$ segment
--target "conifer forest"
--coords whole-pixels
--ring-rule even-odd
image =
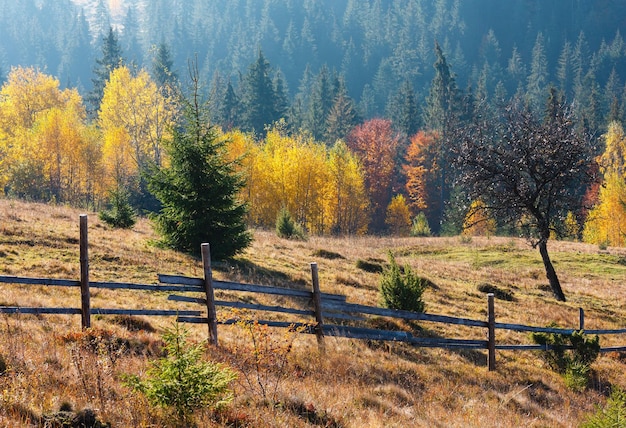
[[[189,0],[0,0],[0,191],[8,196],[104,210],[121,190],[137,213],[158,211],[163,203],[151,193],[150,176],[157,170],[173,167],[172,143],[188,121],[183,100],[201,100],[203,110],[194,117],[209,127],[213,153],[237,175],[236,194],[248,227],[272,228],[284,208],[308,234],[524,234],[540,246],[555,237],[623,247],[626,237],[626,137],[623,128],[626,111],[626,2],[619,0]]]

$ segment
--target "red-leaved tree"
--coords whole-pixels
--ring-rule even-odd
[[[393,187],[396,176],[396,157],[400,139],[398,134],[393,130],[391,121],[384,119],[371,119],[355,128],[347,137],[347,143],[349,147],[361,160],[365,176],[365,184],[371,203],[372,215],[369,230],[377,234],[385,230],[386,209],[390,202],[393,195]]]

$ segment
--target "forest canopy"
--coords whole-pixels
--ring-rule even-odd
[[[137,211],[159,208],[146,183],[145,172],[152,165],[168,167],[170,161],[162,149],[163,142],[175,134],[189,60],[198,65],[201,95],[208,107],[208,121],[226,148],[225,158],[246,181],[238,196],[248,204],[247,224],[271,228],[281,210],[287,208],[301,226],[309,233],[409,233],[417,218],[428,223],[421,229],[437,234],[458,234],[468,222],[468,208],[483,204],[456,182],[460,174],[448,157],[459,144],[458,133],[478,119],[496,122],[511,99],[521,100],[538,121],[550,116],[550,97],[557,97],[571,115],[574,131],[592,136],[589,143],[602,177],[579,191],[579,208],[554,219],[551,230],[569,230],[569,238],[622,245],[623,235],[607,219],[626,218],[622,197],[624,182],[621,166],[605,165],[621,144],[621,125],[626,118],[626,46],[622,37],[626,4],[616,0],[546,2],[538,0],[405,0],[235,1],[229,0],[173,2],[167,0],[110,2],[99,0],[0,0],[0,184],[5,194],[44,201],[57,201],[98,208],[106,205],[112,190],[126,188]],[[510,221],[491,215],[489,228],[472,227],[492,233],[519,233]]]

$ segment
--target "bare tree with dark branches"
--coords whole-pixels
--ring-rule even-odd
[[[459,132],[459,143],[453,150],[453,163],[459,172],[457,184],[463,187],[472,200],[480,199],[499,221],[517,226],[526,236],[533,247],[539,249],[550,285],[556,299],[560,301],[566,300],[557,275],[549,256],[547,246],[552,230],[558,233],[557,226],[569,212],[577,212],[582,206],[582,195],[587,186],[596,179],[593,140],[590,135],[577,127],[568,108],[551,92],[544,120],[539,119],[526,107],[517,102],[513,102],[504,108],[499,121],[476,118],[473,124]]]

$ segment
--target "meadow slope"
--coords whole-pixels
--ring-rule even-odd
[[[325,355],[318,352],[314,336],[297,335],[284,369],[265,368],[266,382],[272,392],[263,396],[242,351],[249,341],[240,327],[220,326],[220,348],[208,347],[206,358],[229,364],[241,373],[234,385],[234,401],[220,412],[200,411],[196,416],[198,426],[456,427],[574,427],[604,403],[611,386],[626,388],[626,359],[618,353],[603,354],[593,365],[592,379],[585,391],[575,392],[566,387],[562,377],[547,368],[538,352],[498,351],[496,372],[487,372],[485,352],[420,349],[402,344],[327,338]],[[539,254],[523,240],[497,237],[463,238],[311,237],[306,241],[282,240],[269,231],[254,231],[254,244],[233,262],[215,268],[215,278],[302,288],[311,286],[309,262],[318,262],[322,292],[346,294],[348,302],[379,305],[379,275],[356,268],[359,260],[385,264],[389,250],[401,265],[408,265],[435,284],[424,295],[427,313],[485,320],[488,299],[478,286],[488,284],[513,295],[513,301],[496,300],[496,321],[541,326],[554,322],[565,328],[578,327],[578,307],[584,308],[587,329],[622,328],[626,325],[626,250],[566,242],[549,242],[549,247],[568,302],[556,302],[549,290]],[[0,373],[0,427],[39,426],[59,408],[93,409],[98,418],[115,426],[166,426],[169,420],[163,411],[150,408],[143,397],[126,388],[123,381],[125,374],[144,375],[152,360],[161,355],[161,332],[172,324],[172,319],[155,317],[134,319],[110,316],[93,317],[93,331],[80,333],[80,316],[0,315],[0,356],[7,366]],[[0,275],[79,279],[79,211],[71,208],[0,199]],[[201,261],[153,245],[157,239],[148,220],[140,219],[133,231],[114,230],[102,225],[93,212],[89,215],[90,269],[91,280],[156,283],[156,273],[202,276]],[[0,305],[79,307],[79,292],[75,289],[0,284]],[[93,307],[199,309],[193,306],[168,301],[166,292],[92,290]],[[376,319],[377,325],[410,330],[419,335],[485,339],[485,331],[430,323],[412,325]],[[498,343],[530,343],[527,334],[498,332]],[[626,345],[625,335],[601,337],[601,346]],[[196,341],[206,339],[206,325],[188,326]],[[84,345],[94,338],[99,345],[96,350]],[[285,333],[276,329],[272,340],[281,340]],[[284,304],[284,301],[256,299],[260,303]]]

